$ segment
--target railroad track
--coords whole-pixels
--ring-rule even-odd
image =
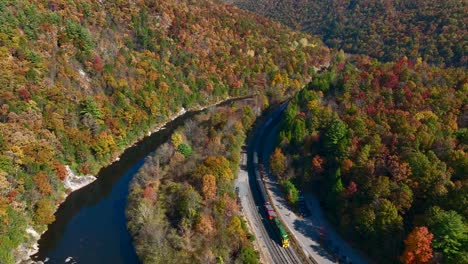
[[[291,247],[287,248],[284,248],[279,245],[279,238],[274,230],[274,227],[270,221],[259,212],[263,210],[263,205],[257,205],[253,196],[252,187],[250,183],[249,185],[251,189],[247,194],[248,205],[252,208],[253,222],[258,224],[261,238],[257,236],[257,239],[263,239],[272,258],[274,263],[282,264],[285,263],[302,263],[296,252]]]
[[[247,206],[251,208],[245,208],[245,210],[250,210],[250,214],[253,219],[249,219],[253,225],[256,225],[259,233],[256,233],[257,239],[262,240],[270,255],[273,263],[284,264],[290,264],[303,263],[301,256],[298,253],[293,246],[284,249],[281,244],[281,240],[272,221],[268,219],[264,206],[265,202],[258,190],[255,170],[259,168],[257,163],[256,165],[253,157],[255,152],[259,151],[259,143],[257,139],[257,142],[252,142],[247,152],[247,159],[242,163],[245,163],[248,174],[248,189],[246,193]],[[265,123],[267,127],[270,124],[274,118],[278,116],[287,105],[283,104],[278,111],[271,113],[270,118]],[[261,137],[265,130],[265,125],[263,125],[258,129],[256,138]]]

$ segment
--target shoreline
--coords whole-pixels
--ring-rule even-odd
[[[39,233],[32,226],[28,225],[25,231],[29,236],[24,243],[21,244],[13,250],[13,254],[15,257],[15,264],[39,264],[46,263],[47,259],[44,261],[34,261],[31,257],[39,251],[39,241],[41,237],[47,230],[47,228],[43,231]],[[234,97],[228,96],[225,98],[217,101],[213,103],[209,103],[204,106],[199,105],[187,110],[183,106],[178,112],[174,114],[161,124],[157,125],[141,136],[134,142],[130,144],[119,153],[115,159],[104,166],[101,169],[106,167],[120,160],[121,155],[129,148],[144,140],[144,138],[160,131],[169,123],[189,112],[201,111],[217,105],[221,104],[230,100],[240,100],[252,97],[253,95],[249,95],[245,96]],[[65,165],[68,173],[67,176],[63,182],[66,191],[61,193],[61,202],[56,205],[55,210],[56,212],[59,207],[71,193],[84,187],[92,183],[99,178],[93,175],[78,175],[70,169],[69,165]]]

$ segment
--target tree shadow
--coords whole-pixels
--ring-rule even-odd
[[[318,243],[318,245],[311,245],[311,248],[319,255],[331,261],[336,261],[336,257],[331,253],[333,249],[333,246],[330,242],[329,246],[321,241],[321,229],[322,227],[318,225],[314,225],[311,221],[299,220],[295,220],[293,224],[295,229],[306,237],[310,238]]]
[[[270,177],[267,177],[265,181],[269,186],[269,191],[278,197],[278,199],[276,199],[279,203],[282,206],[291,209],[290,206],[284,197],[285,197],[284,193],[282,192],[281,187],[277,182],[273,181],[272,181]]]

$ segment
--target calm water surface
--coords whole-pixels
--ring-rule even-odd
[[[129,183],[135,174],[144,162],[144,158],[160,145],[168,140],[172,131],[200,111],[193,111],[185,114],[167,124],[166,128],[145,138],[122,154],[120,160],[101,170],[98,175],[98,180],[87,186],[72,193],[60,207],[56,213],[56,221],[48,226],[48,230],[41,237],[39,244],[39,253],[33,256],[33,260],[43,260],[47,259],[47,263],[65,263],[66,259],[70,263],[101,264],[140,263],[135,252],[130,235],[126,227],[125,208],[127,201]],[[231,99],[220,104],[225,105],[239,99]]]

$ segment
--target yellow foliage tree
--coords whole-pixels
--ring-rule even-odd
[[[176,148],[181,144],[183,143],[183,137],[181,133],[177,132],[176,132],[174,133],[173,133],[171,137],[171,141],[175,148]]]
[[[46,225],[51,223],[56,220],[55,219],[54,213],[55,209],[53,202],[47,199],[43,199],[38,202],[36,206],[35,216],[34,217],[36,223],[39,224],[44,224]]]

